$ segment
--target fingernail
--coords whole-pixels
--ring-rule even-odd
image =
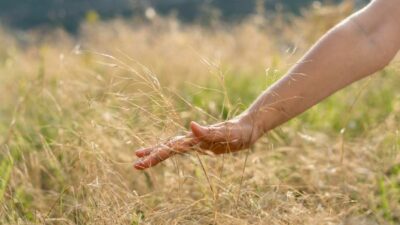
[[[146,168],[141,164],[135,164],[134,167],[135,169],[139,170],[143,170]]]

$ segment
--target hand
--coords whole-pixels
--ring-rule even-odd
[[[135,168],[141,170],[152,167],[176,154],[185,153],[191,151],[197,151],[201,153],[221,154],[235,152],[250,147],[262,134],[252,120],[246,117],[239,118],[228,121],[208,126],[202,126],[192,121],[190,125],[191,131],[187,135],[175,137],[164,143],[151,147],[137,150],[135,154],[140,158],[134,165]]]

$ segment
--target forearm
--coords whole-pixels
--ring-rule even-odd
[[[266,91],[240,116],[228,121],[207,126],[202,126],[194,122],[191,123],[191,132],[184,136],[179,136],[153,147],[136,150],[136,155],[140,158],[135,164],[136,169],[145,169],[151,167],[178,153],[183,153],[193,150],[211,152],[215,154],[229,153],[247,148],[252,144],[265,132],[285,122],[301,113],[336,91],[351,83],[377,71],[387,65],[399,49],[400,43],[400,0],[375,0],[369,7],[337,26],[320,40],[284,77]]]
[[[370,21],[368,7],[363,12],[356,14],[337,26],[325,35],[284,77],[263,93],[243,115],[248,118],[263,132],[270,130],[300,114],[338,90],[381,69],[388,64],[395,55],[399,48],[400,32],[386,29],[393,29],[390,25],[383,25],[378,21]]]

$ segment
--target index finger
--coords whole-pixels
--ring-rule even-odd
[[[188,135],[176,137],[164,144],[149,148],[141,149],[136,152],[137,157],[143,157],[137,161],[134,166],[138,169],[142,170],[147,168],[152,167],[165,160],[176,154],[183,153],[189,151],[195,145],[199,143],[199,140],[190,133]]]

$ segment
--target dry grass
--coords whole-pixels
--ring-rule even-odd
[[[147,25],[118,21],[84,24],[79,37],[72,37],[61,31],[54,31],[45,35],[39,33],[7,34],[6,29],[0,36],[0,97],[2,104],[0,112],[1,151],[0,158],[0,224],[395,224],[400,222],[400,136],[399,132],[400,94],[396,63],[379,75],[344,90],[309,112],[263,138],[251,150],[215,158],[207,156],[183,155],[145,172],[135,171],[132,167],[134,149],[156,143],[172,135],[183,132],[191,120],[210,123],[222,120],[239,113],[266,87],[284,73],[325,29],[348,13],[347,7],[311,10],[304,19],[296,18],[292,25],[255,19],[228,28],[217,25],[212,29],[182,25],[173,20],[156,19]],[[344,126],[347,131],[339,133]]]

